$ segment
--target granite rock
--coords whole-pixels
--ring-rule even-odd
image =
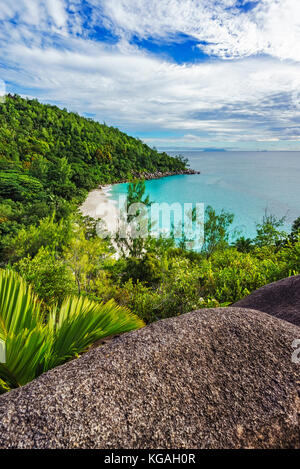
[[[299,405],[299,365],[291,361],[293,339],[300,338],[300,328],[257,311],[233,307],[202,310],[157,322],[145,328],[122,335],[104,346],[91,350],[81,357],[46,373],[24,387],[0,396],[0,448],[232,448],[300,448],[298,419]]]
[[[300,327],[300,275],[292,276],[264,286],[254,292],[245,298],[235,303],[233,306],[254,309],[262,311],[296,325]]]

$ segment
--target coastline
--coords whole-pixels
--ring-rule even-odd
[[[197,171],[190,169],[173,172],[163,172],[157,171],[154,173],[134,173],[132,180],[120,180],[111,184],[101,186],[89,192],[88,196],[79,208],[79,210],[83,216],[88,216],[96,220],[101,220],[102,223],[101,230],[105,231],[112,234],[117,232],[119,224],[120,213],[115,200],[110,197],[109,194],[113,185],[132,182],[133,179],[138,179],[150,180],[179,175],[189,175],[200,174],[200,171]]]
[[[96,220],[102,219],[108,231],[113,232],[117,229],[117,222],[119,215],[119,211],[114,200],[110,198],[109,194],[113,185],[132,182],[132,180],[126,179],[107,185],[100,186],[96,189],[90,191],[87,197],[79,209],[83,216],[88,216]],[[157,171],[153,173],[134,173],[133,178],[149,180],[179,175],[189,175],[200,174],[200,171],[197,171],[190,169],[173,172],[163,172]]]
[[[106,185],[90,191],[87,197],[79,209],[83,216],[88,216],[96,220],[102,219],[104,226],[103,228],[110,232],[114,232],[117,228],[117,224],[119,213],[118,209],[114,201],[109,197],[109,193],[112,185]]]
[[[142,179],[147,180],[160,179],[166,177],[174,176],[179,175],[190,175],[201,174],[201,172],[187,168],[188,169],[176,171],[168,171],[166,172],[156,171],[153,173],[149,173],[145,172],[141,173],[137,172],[133,173],[133,178],[131,179],[127,179],[121,180],[115,183],[116,184],[132,182],[135,179]]]

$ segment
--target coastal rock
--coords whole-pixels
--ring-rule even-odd
[[[267,313],[296,325],[300,327],[300,275],[292,276],[264,286],[254,292],[250,295],[231,306],[255,309]]]
[[[185,169],[185,170],[169,172],[162,172],[158,171],[154,173],[138,173],[134,176],[138,178],[143,178],[147,180],[153,179],[157,179],[170,176],[181,175],[193,175],[200,174],[200,171],[196,171],[191,169]]]
[[[296,387],[299,382],[299,365],[291,361],[293,339],[300,337],[299,327],[260,312],[233,307],[202,310],[157,322],[143,329],[122,335],[106,345],[90,351],[82,357],[46,373],[28,385],[0,397],[0,448],[212,448],[300,448],[297,408],[299,401]]]
[[[172,171],[168,171],[164,172],[156,171],[153,173],[141,172],[137,172],[133,173],[133,179],[142,179],[147,180],[158,179],[171,176],[182,175],[191,175],[202,174],[198,171],[190,169],[184,169],[186,170]],[[118,182],[126,183],[124,182],[130,182],[129,180],[125,179]]]

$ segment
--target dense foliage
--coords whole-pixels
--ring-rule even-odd
[[[205,225],[209,231],[206,244],[201,252],[196,252],[185,247],[184,242],[179,246],[172,237],[149,238],[131,241],[126,239],[123,254],[117,258],[109,240],[103,240],[96,235],[95,222],[89,219],[84,219],[77,214],[57,222],[53,216],[42,219],[39,223],[20,230],[16,236],[11,238],[8,248],[10,260],[14,268],[32,285],[35,292],[43,301],[43,306],[45,310],[63,302],[65,295],[81,294],[95,301],[107,301],[113,298],[119,304],[125,306],[147,322],[184,313],[199,308],[219,306],[225,306],[242,298],[261,286],[288,276],[300,273],[300,230],[294,231],[289,235],[282,232],[277,226],[277,222],[268,218],[258,225],[257,237],[253,240],[237,239],[234,244],[229,244],[228,235],[233,216],[225,212],[218,214],[209,206],[206,211],[206,220]]]
[[[79,214],[77,207],[89,190],[99,184],[132,177],[133,170],[150,171],[181,170],[185,164],[181,159],[173,159],[114,129],[35,101],[26,101],[17,96],[10,96],[0,108],[0,263],[19,274],[3,273],[0,301],[7,306],[12,292],[18,289],[19,301],[14,303],[17,330],[11,332],[1,325],[9,322],[12,312],[1,306],[0,335],[5,336],[9,351],[9,367],[0,367],[0,386],[4,390],[26,382],[41,372],[83,351],[103,333],[102,312],[109,311],[110,325],[104,334],[139,327],[142,323],[128,313],[127,308],[147,323],[200,308],[229,305],[263,285],[300,272],[300,216],[293,224],[290,234],[281,230],[283,222],[267,212],[258,226],[255,239],[236,238],[233,244],[231,231],[234,215],[223,210],[219,214],[211,207],[205,207],[205,242],[200,253],[192,250],[189,241],[183,238],[175,241],[174,236],[150,238],[104,240],[97,236],[96,222]],[[128,203],[150,204],[143,181],[137,181],[128,186]],[[32,286],[33,294],[18,275]],[[10,292],[2,286],[11,282]],[[24,351],[24,363],[18,354]],[[69,343],[63,334],[72,339]],[[20,308],[26,303],[25,311]]]
[[[173,158],[165,153],[160,153],[138,140],[123,133],[117,129],[60,109],[55,106],[41,104],[36,100],[26,100],[16,95],[8,95],[4,103],[0,104],[0,257],[5,245],[6,237],[16,233],[23,226],[34,224],[40,219],[55,212],[56,219],[68,216],[83,199],[87,192],[100,184],[133,179],[133,173],[176,171],[184,169],[187,164],[180,158]]]

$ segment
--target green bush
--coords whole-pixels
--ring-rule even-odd
[[[57,260],[55,253],[47,248],[41,247],[36,256],[32,258],[29,256],[20,260],[14,267],[27,282],[31,284],[34,291],[47,305],[62,304],[65,297],[77,293],[77,289],[72,272],[68,267],[64,260],[59,258]]]

